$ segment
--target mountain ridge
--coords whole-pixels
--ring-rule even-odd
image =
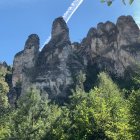
[[[38,35],[34,34],[30,35],[25,43],[24,50],[16,54],[14,59],[13,66],[13,73],[12,80],[13,88],[16,87],[17,83],[21,83],[21,95],[25,93],[28,88],[32,86],[35,86],[43,92],[48,94],[50,99],[57,101],[58,100],[64,102],[71,93],[71,89],[75,89],[77,81],[77,77],[81,72],[86,75],[86,80],[84,84],[85,90],[89,91],[93,86],[96,79],[97,74],[101,71],[105,71],[116,78],[125,79],[124,77],[131,78],[131,73],[127,74],[127,69],[135,70],[136,64],[134,63],[139,63],[140,59],[140,31],[137,25],[134,20],[131,16],[120,16],[115,24],[109,21],[105,23],[99,23],[96,28],[91,28],[88,32],[87,36],[83,39],[81,43],[75,42],[71,43],[69,35],[69,30],[67,25],[62,17],[55,19],[52,26],[52,37],[50,41],[43,48],[39,53],[39,48],[40,44]]]

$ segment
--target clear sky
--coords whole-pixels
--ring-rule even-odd
[[[12,64],[14,56],[17,52],[21,51],[24,47],[25,42],[27,38],[30,34],[35,33],[39,35],[41,44],[42,45],[48,37],[50,35],[52,23],[55,18],[63,15],[64,13],[73,1],[74,0],[0,0],[0,61],[5,61],[9,64]],[[108,20],[115,22],[120,15],[130,15],[134,16],[138,18],[140,6],[140,0],[135,0],[135,3],[131,6],[124,6],[121,2],[121,0],[114,0],[113,5],[109,7],[105,4],[101,4],[99,0],[85,0],[82,4],[72,17],[68,23],[68,26],[70,30],[70,37],[72,42],[76,41],[80,42],[86,35],[90,27],[96,27],[98,22],[104,22]]]

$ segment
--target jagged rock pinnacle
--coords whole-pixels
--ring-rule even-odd
[[[140,30],[131,16],[122,16],[118,18],[116,25],[109,21],[103,23],[99,23],[96,28],[91,28],[86,36],[81,43],[71,43],[69,37],[69,30],[66,23],[62,17],[55,19],[52,26],[52,37],[49,43],[39,52],[39,40],[38,36],[34,34],[29,36],[25,44],[24,50],[19,53],[15,56],[13,68],[13,86],[16,86],[16,82],[21,81],[22,86],[22,90],[21,94],[32,84],[36,86],[44,93],[48,93],[50,99],[57,100],[61,99],[62,103],[67,98],[71,90],[75,88],[77,80],[76,78],[81,70],[87,76],[84,85],[86,90],[90,90],[93,86],[96,79],[97,75],[100,71],[106,71],[115,78],[119,78],[123,79],[123,77],[132,78],[128,74],[128,70],[133,69],[135,67],[132,63],[140,61]],[[127,74],[127,76],[124,75]]]
[[[62,17],[58,17],[60,18],[55,19],[52,26],[52,32],[51,36],[52,34],[52,39],[54,39],[58,37],[62,39],[64,41],[69,41],[69,30],[66,23]]]
[[[37,34],[31,34],[28,38],[25,44],[25,49],[29,49],[34,46],[37,46],[35,47],[39,48],[39,38]]]

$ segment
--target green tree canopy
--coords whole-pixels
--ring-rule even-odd
[[[9,106],[7,94],[9,90],[9,87],[5,80],[5,77],[7,73],[7,68],[6,68],[2,66],[0,68],[0,139],[3,139],[8,137],[10,133],[9,117],[9,112],[8,114],[9,108]]]
[[[12,118],[12,124],[13,124],[11,132],[11,139],[21,140],[28,140],[26,139],[33,140],[40,140],[45,134],[48,129],[50,129],[51,125],[60,114],[61,110],[55,105],[49,105],[49,101],[48,101],[47,97],[41,96],[41,93],[35,88],[31,88],[25,95],[21,96],[18,102],[18,108],[16,109]]]
[[[98,86],[92,90],[88,93],[85,93],[83,89],[78,88],[74,94],[70,97],[70,104],[68,104],[64,109],[63,107],[63,111],[61,115],[52,127],[52,128],[49,133],[47,133],[45,138],[49,140],[53,139],[56,140],[62,139],[63,140],[88,140],[93,139],[97,140],[102,139],[125,140],[127,139],[131,140],[132,136],[130,130],[129,119],[130,117],[128,101],[124,99],[124,98],[119,89],[117,85],[113,83],[113,82],[107,74],[103,73],[101,73],[98,77]]]
[[[4,67],[1,67],[0,70],[0,107],[7,107],[8,105],[8,101],[7,94],[9,90],[8,84],[6,83],[5,78],[7,71],[8,70]]]

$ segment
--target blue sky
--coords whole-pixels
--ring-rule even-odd
[[[14,56],[17,52],[21,51],[24,47],[25,42],[27,38],[30,34],[35,33],[39,35],[41,44],[42,45],[51,33],[51,28],[53,20],[57,17],[62,16],[67,9],[69,7],[73,0],[0,0],[0,61],[5,61],[9,64],[12,64]],[[101,4],[99,0],[85,0],[76,12],[72,17],[68,23],[68,26],[70,30],[70,37],[72,42],[76,41],[80,42],[86,35],[90,27],[96,27],[98,22],[104,22],[108,20],[115,22],[120,15],[130,15],[134,16],[134,15],[138,17],[139,11],[138,12],[140,2],[139,0],[135,0],[135,3],[131,6],[124,6],[121,2],[121,0],[115,0],[112,6],[109,7],[105,4]]]

